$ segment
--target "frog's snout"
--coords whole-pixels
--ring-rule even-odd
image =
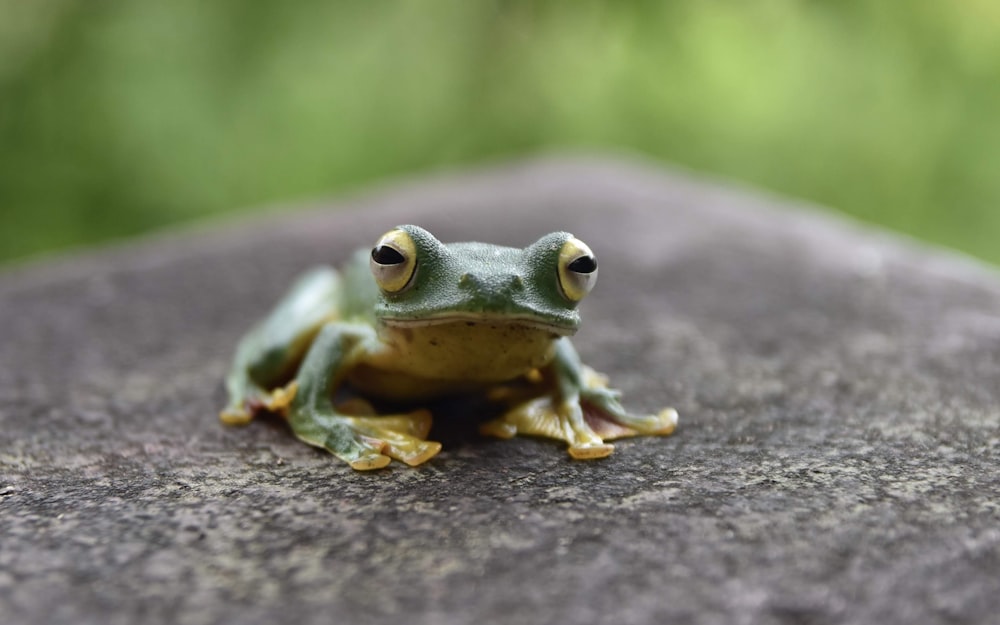
[[[463,273],[458,280],[459,288],[481,298],[489,300],[505,301],[513,294],[524,290],[524,284],[522,278],[517,274],[495,275],[485,277],[470,273]]]

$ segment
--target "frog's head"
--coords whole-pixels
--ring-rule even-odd
[[[371,253],[370,267],[381,293],[375,307],[375,316],[387,324],[398,326],[421,326],[454,323],[476,324],[482,322],[523,325],[561,335],[575,334],[580,320],[576,307],[597,281],[597,262],[589,247],[569,233],[557,232],[544,236],[531,246],[521,249],[478,243],[443,244],[423,228],[406,224],[389,231],[378,240]]]

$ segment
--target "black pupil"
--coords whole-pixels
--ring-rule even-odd
[[[597,268],[596,258],[589,256],[582,256],[571,262],[568,266],[568,270],[578,273],[586,274],[593,273]]]
[[[373,248],[371,255],[372,259],[377,263],[383,265],[393,265],[403,263],[405,259],[401,253],[395,249],[387,245],[379,245]]]

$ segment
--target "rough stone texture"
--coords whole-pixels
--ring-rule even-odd
[[[314,209],[169,236],[15,269],[0,275],[0,615],[2,623],[666,623],[950,623],[992,621],[1000,608],[1000,281],[990,269],[771,198],[634,163],[576,159],[548,160],[402,184],[342,201],[342,210]],[[576,342],[586,361],[609,374],[635,410],[674,405],[682,412],[678,433],[670,438],[627,441],[607,461],[572,462],[559,444],[529,438],[507,442],[479,439],[465,420],[452,418],[437,432],[449,445],[428,467],[361,474],[298,442],[278,422],[260,421],[241,429],[224,428],[214,417],[224,398],[220,381],[237,338],[303,268],[318,262],[337,261],[399,221],[423,224],[445,240],[475,239],[521,245],[552,229],[569,229],[591,244],[602,261],[600,282],[584,306],[584,326]]]

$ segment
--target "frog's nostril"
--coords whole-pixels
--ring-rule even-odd
[[[519,291],[523,290],[524,288],[523,282],[520,276],[516,275],[510,276],[509,284],[512,290]]]

